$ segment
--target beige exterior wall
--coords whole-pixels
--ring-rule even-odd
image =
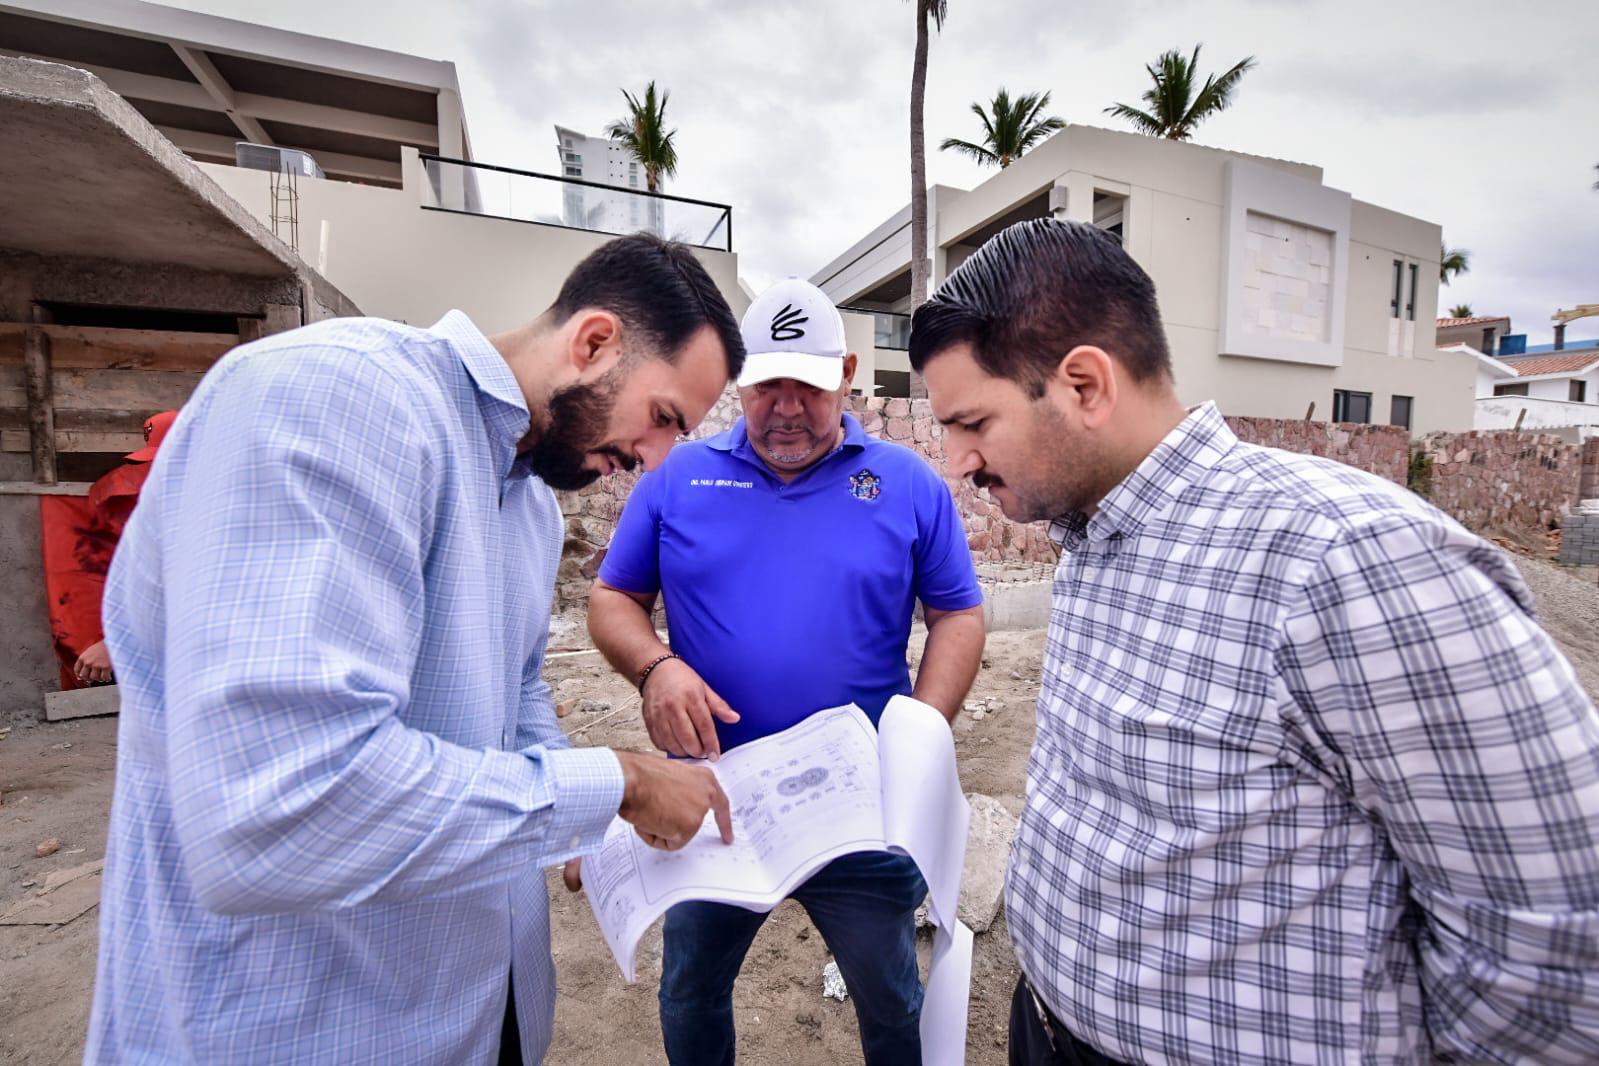
[[[1307,224],[1339,194],[1323,186],[1319,167],[1089,127],[1071,126],[971,191],[938,190],[934,284],[971,252],[1002,221],[1043,216],[1053,203],[1055,217],[1093,221],[1095,193],[1125,197],[1123,245],[1155,282],[1183,400],[1215,400],[1226,414],[1302,419],[1313,402],[1317,420],[1330,418],[1335,388],[1372,393],[1372,421],[1386,424],[1393,395],[1413,397],[1413,432],[1472,428],[1476,360],[1434,350],[1439,226],[1356,200],[1348,201],[1345,265],[1334,280],[1342,308],[1340,339],[1325,356],[1335,366],[1222,354],[1230,162],[1261,170],[1280,203],[1303,199]],[[841,303],[859,298],[850,285],[891,274],[883,227],[829,264],[813,279]],[[1393,260],[1419,268],[1414,317],[1390,315]]]
[[[877,351],[874,345],[874,321],[871,315],[853,311],[840,311],[845,329],[846,350],[857,355],[857,367],[852,387],[867,396],[873,395],[872,386],[875,381]]]
[[[314,268],[318,263],[324,222],[329,236],[324,274],[367,314],[426,326],[452,308],[464,311],[485,331],[499,331],[525,323],[550,305],[567,273],[583,257],[609,239],[610,235],[559,227],[424,209],[421,198],[428,183],[414,152],[407,151],[403,169],[406,188],[395,190],[328,180],[302,179],[298,182],[300,254]],[[201,168],[227,192],[269,225],[268,173],[202,163]],[[698,256],[738,316],[750,302],[737,283],[737,254],[696,248]]]

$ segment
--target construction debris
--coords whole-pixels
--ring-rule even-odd
[[[841,1002],[845,1000],[848,994],[844,979],[835,961],[829,961],[824,968],[822,973],[824,998],[831,998]]]
[[[42,858],[53,854],[59,850],[61,846],[61,842],[56,838],[48,838],[37,845],[35,851],[36,856]]]
[[[99,904],[104,860],[95,861],[53,872],[46,877],[43,887],[29,896],[14,902],[0,914],[0,926],[58,926],[74,920]],[[30,887],[33,882],[26,882],[23,887]]]
[[[960,893],[957,906],[957,918],[978,934],[988,931],[997,916],[1002,902],[1004,875],[1018,822],[998,800],[982,794],[967,794],[971,811]],[[928,905],[925,901],[916,911],[917,928],[929,925]]]

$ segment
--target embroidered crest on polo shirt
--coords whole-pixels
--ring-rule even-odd
[[[849,487],[851,495],[860,501],[875,501],[881,495],[881,478],[876,474],[868,469],[863,469],[849,477]]]

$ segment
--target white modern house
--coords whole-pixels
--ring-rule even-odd
[[[1579,439],[1599,435],[1599,347],[1587,347],[1580,350],[1506,357],[1496,360],[1509,374],[1497,376],[1485,393],[1484,382],[1479,379],[1475,426],[1480,429],[1513,428],[1558,430],[1571,428]]]
[[[970,191],[937,185],[929,190],[929,244],[934,287],[996,232],[1021,219],[1052,217],[1093,223],[1113,232],[1156,283],[1181,395],[1190,403],[1214,398],[1226,414],[1400,424],[1416,432],[1470,428],[1477,362],[1459,352],[1439,352],[1435,342],[1440,226],[1368,203],[1324,184],[1320,167],[1073,124]],[[876,321],[875,375],[881,393],[903,394],[910,376],[904,345],[909,307],[910,215],[908,206],[865,235],[811,276],[838,304],[872,314]]]
[[[1511,320],[1505,316],[1476,316],[1468,318],[1442,318],[1437,321],[1440,352],[1454,352],[1474,359],[1477,367],[1473,427],[1482,431],[1513,428],[1564,431],[1575,440],[1599,434],[1599,340],[1566,341],[1561,330],[1554,344],[1526,346],[1524,334],[1511,334]]]
[[[1464,345],[1489,357],[1502,355],[1503,340],[1511,334],[1511,319],[1507,316],[1484,315],[1464,317],[1439,317],[1436,322],[1436,342],[1439,348],[1447,348]]]
[[[474,158],[454,64],[132,0],[0,0],[0,54],[40,59],[88,70],[121,96],[205,173],[368,314],[428,324],[453,307],[465,310],[485,329],[503,329],[527,320],[552,300],[561,280],[578,260],[613,235],[640,229],[633,217],[658,219],[657,231],[689,241],[736,311],[746,307],[731,242],[731,208],[725,204],[659,195],[626,186],[603,192],[621,207],[618,211],[567,213],[571,193],[590,194],[586,180],[496,166]],[[241,166],[240,143],[260,146],[251,165]],[[256,169],[263,152],[283,162],[267,171]]]

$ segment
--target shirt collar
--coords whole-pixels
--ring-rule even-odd
[[[1070,514],[1057,519],[1050,526],[1050,536],[1067,551],[1074,551],[1085,541],[1103,541],[1117,534],[1129,538],[1194,484],[1239,442],[1212,402],[1191,409],[1186,418],[1166,436],[1148,456],[1102,500],[1094,515]]]
[[[466,314],[458,310],[450,310],[430,331],[444,338],[456,353],[476,388],[479,408],[490,438],[501,460],[500,468],[508,474],[517,466],[516,446],[526,434],[530,425],[530,416],[524,395],[504,358]]]

